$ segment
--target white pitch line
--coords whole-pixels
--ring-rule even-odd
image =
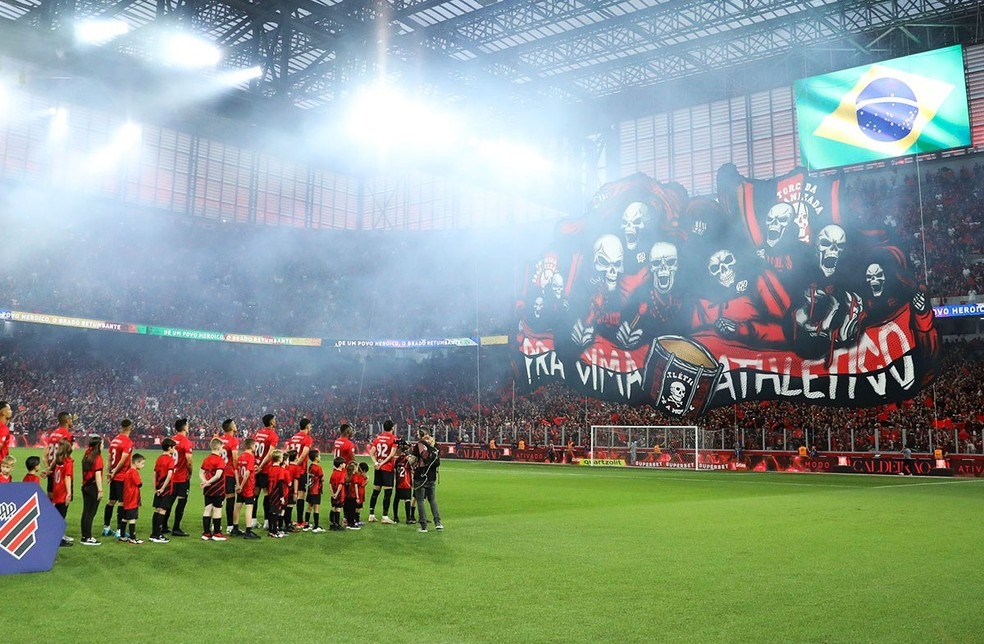
[[[887,489],[959,484],[964,483],[983,483],[984,478],[957,477],[950,479],[937,479],[933,481],[927,481],[865,487],[813,481],[809,482],[779,481],[775,480],[765,481],[756,476],[734,476],[727,483],[754,483],[763,485],[818,487],[865,490],[866,489]],[[698,482],[720,482],[713,476],[717,474],[725,475],[730,473],[724,472],[693,472],[705,476],[676,476],[659,472],[659,480]],[[528,471],[538,476],[578,476],[588,471],[552,471],[529,468]],[[638,474],[642,471],[659,471],[654,469],[639,468],[635,470],[609,474],[593,473],[595,477],[622,479]],[[822,476],[830,476],[820,473],[783,473],[774,472],[770,473],[793,477],[797,475]],[[870,477],[879,475],[837,473],[836,476]],[[481,474],[485,473],[473,470],[462,469],[454,471],[457,475],[462,472]],[[500,466],[508,466],[510,463],[495,463]],[[744,474],[754,475],[756,473],[749,472]]]
[[[809,483],[786,481],[764,481],[752,475],[747,478],[735,476],[727,482],[755,483],[771,485],[838,488],[851,489],[863,489],[856,486],[813,482]],[[709,482],[718,483],[721,479],[715,479],[712,474],[723,474],[727,473],[701,472],[704,476],[686,477],[676,476],[660,473],[657,480],[699,482]],[[588,473],[585,471],[536,471],[531,469],[527,471],[539,476],[577,476]],[[595,477],[615,479],[625,479],[639,473],[635,471],[616,474],[607,474],[593,473]],[[483,472],[463,470],[455,470],[455,474],[466,472],[484,474]],[[787,476],[795,476],[792,472]]]
[[[984,479],[967,477],[956,477],[951,479],[908,483],[903,483],[892,485],[888,485],[874,486],[868,489],[883,489],[906,488],[925,486],[948,485],[975,483],[981,483]]]

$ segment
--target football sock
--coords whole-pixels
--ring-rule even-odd
[[[136,532],[135,523],[129,523],[129,538],[131,539],[135,539],[136,537]]]
[[[174,514],[173,531],[177,531],[180,530],[180,526],[187,502],[187,497],[179,497],[177,500]]]
[[[203,534],[211,534],[211,518],[208,516],[203,516],[202,520],[203,528]]]
[[[290,526],[292,522],[293,510],[293,506],[288,506],[285,510],[284,520],[283,525],[286,526]]]
[[[123,508],[121,503],[116,506],[117,510],[117,524],[120,535],[124,535],[126,532],[126,523],[123,517]]]
[[[413,509],[409,501],[405,501],[405,513],[408,518],[408,521],[412,521],[414,518],[413,513]]]
[[[304,511],[305,501],[301,499],[296,502],[297,514],[298,522],[301,522],[301,517],[304,516]]]
[[[272,525],[271,520],[270,513],[270,509],[269,496],[265,494],[263,501],[264,519]]]
[[[362,522],[361,521],[360,512],[356,512],[355,515],[355,519],[357,523],[357,524]]]
[[[313,512],[314,527],[316,528],[320,527],[320,513],[316,512],[314,514]]]
[[[375,509],[380,490],[376,489],[372,491],[370,502],[370,514],[375,514]]]
[[[221,524],[222,526],[221,518],[212,518],[213,531],[212,529],[213,534],[221,534]]]
[[[114,506],[107,504],[104,509],[104,527],[109,528],[111,524],[113,510]]]
[[[226,515],[227,525],[231,526],[234,525],[233,517],[234,513],[235,503],[235,497],[231,497],[226,499],[225,506],[225,511]]]
[[[383,516],[388,515],[392,496],[392,488],[388,488],[384,490],[383,501]]]
[[[152,515],[152,523],[151,538],[155,538],[161,535],[160,526],[160,519],[163,516],[155,512]]]
[[[304,518],[305,523],[309,523],[311,520],[311,512],[309,511],[304,514],[305,520]]]

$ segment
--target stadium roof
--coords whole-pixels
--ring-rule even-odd
[[[796,78],[957,43],[982,42],[982,2],[947,0],[369,0],[0,0],[0,53],[28,66],[20,77],[71,97],[74,85],[91,89],[94,81],[108,93],[125,88],[128,102],[172,73],[152,64],[150,47],[164,27],[203,36],[226,52],[217,71],[259,67],[259,77],[243,81],[207,109],[237,118],[272,124],[331,113],[360,88],[380,78],[447,105],[460,105],[514,122],[548,114],[556,126],[584,131],[684,101],[706,101],[789,82]],[[72,39],[72,28],[81,19],[114,18],[128,25],[127,33],[98,48],[83,48]]]

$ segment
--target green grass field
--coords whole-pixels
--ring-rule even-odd
[[[901,477],[634,470],[444,461],[437,491],[446,531],[419,534],[414,526],[369,524],[360,532],[291,535],[283,540],[203,542],[195,538],[135,546],[106,541],[98,548],[62,548],[52,573],[0,577],[0,621],[3,641],[171,641],[351,641],[524,642],[528,641],[831,642],[982,642],[984,634],[980,600],[984,593],[984,558],[980,550],[984,481]],[[200,529],[201,495],[192,495],[184,527],[190,532]],[[78,538],[81,499],[69,509],[69,534]],[[149,510],[144,506],[137,534],[148,537]],[[27,450],[17,450],[16,481],[21,478]]]

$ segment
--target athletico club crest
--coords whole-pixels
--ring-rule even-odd
[[[65,527],[65,522],[38,485],[31,483],[12,483],[0,485],[0,575],[28,572],[49,571],[53,565]]]
[[[12,503],[6,503],[0,504],[0,521],[6,521],[0,529],[0,548],[18,560],[22,559],[36,543],[35,535],[38,529],[38,521],[40,514],[40,505],[38,501],[38,493],[35,493],[28,502],[19,507]]]

